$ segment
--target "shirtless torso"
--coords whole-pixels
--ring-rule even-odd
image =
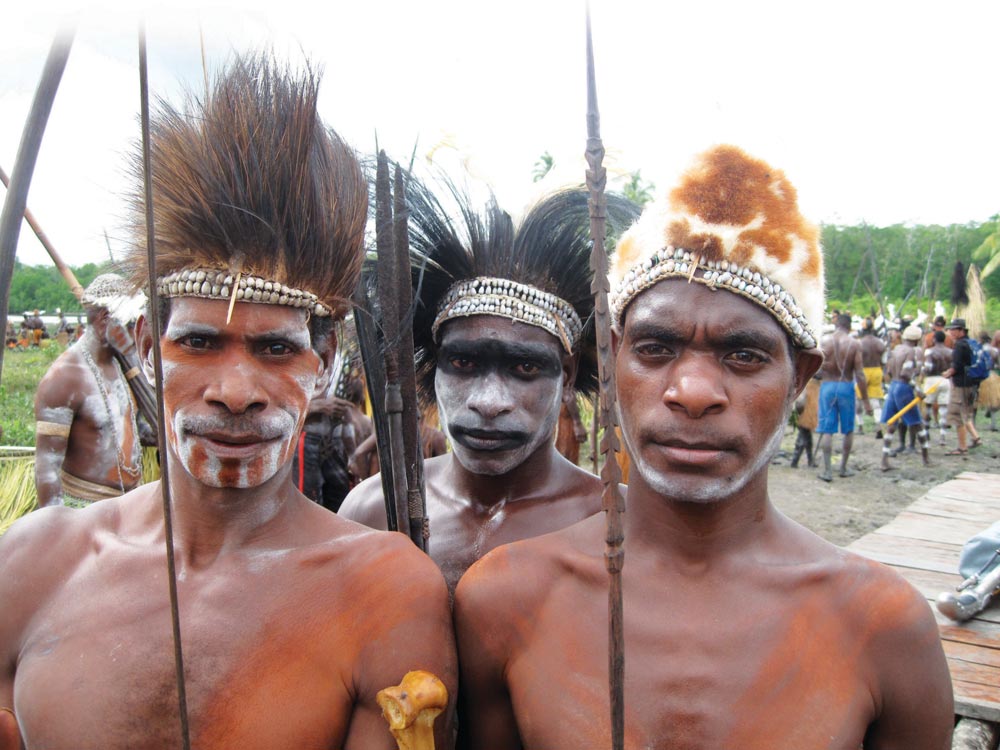
[[[839,328],[823,340],[822,345],[824,360],[821,370],[822,382],[856,382],[861,393],[866,393],[866,383],[863,371],[862,349],[860,343],[846,330]]]
[[[198,550],[199,544],[181,542],[178,576],[187,697],[193,748],[392,748],[392,741],[373,697],[379,689],[399,683],[403,670],[393,651],[408,650],[414,668],[425,664],[453,686],[454,677],[434,666],[450,648],[444,586],[432,565],[404,537],[380,535],[334,516],[295,493],[269,525],[271,532],[229,549]],[[0,596],[6,615],[0,628],[0,704],[14,708],[26,747],[166,748],[179,746],[179,725],[159,487],[153,484],[78,512],[60,508],[37,513],[10,531],[1,559],[7,582],[30,570],[36,585],[12,590],[0,582]],[[37,560],[47,560],[41,573]]]
[[[452,592],[467,568],[492,549],[501,545],[563,528],[599,511],[601,486],[597,478],[570,463],[551,446],[547,446],[536,460],[520,466],[516,476],[504,477],[484,476],[480,478],[480,489],[470,494],[464,490],[465,473],[452,452],[425,462],[427,516],[431,522],[428,552],[441,569]],[[372,528],[386,529],[386,519],[380,477],[376,476],[366,480],[353,491],[341,509],[341,514]]]
[[[646,548],[630,533],[624,574],[626,749],[686,750],[728,748],[780,749],[947,748],[940,726],[949,726],[950,696],[939,693],[948,674],[925,602],[890,570],[833,547],[769,507],[755,516],[754,539],[740,539],[725,532],[703,542],[705,554],[672,553]],[[607,576],[601,551],[605,532],[602,517],[593,517],[567,530],[500,549],[475,566],[458,588],[456,611],[465,699],[477,712],[460,746],[480,749],[609,747],[610,741],[607,688]],[[934,679],[901,682],[896,675],[916,667]],[[906,723],[923,713],[929,724]]]
[[[870,333],[859,338],[858,342],[861,348],[862,363],[864,368],[880,367],[882,363],[882,357],[885,350],[885,344],[880,338]]]
[[[57,359],[40,382],[35,399],[35,415],[38,422],[36,441],[36,482],[39,506],[60,504],[64,490],[60,470],[77,478],[108,488],[111,493],[120,494],[137,486],[141,478],[141,453],[136,418],[136,405],[107,344],[100,337],[104,328],[92,323],[86,335]]]

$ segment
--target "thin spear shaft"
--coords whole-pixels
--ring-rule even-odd
[[[12,173],[11,185],[0,212],[0,328],[6,328],[10,289],[22,217],[25,213],[29,187],[46,125],[71,48],[73,36],[72,30],[63,30],[55,38],[50,49],[23,131]],[[4,348],[0,348],[0,375],[3,367]]]
[[[609,576],[609,683],[612,750],[622,750],[624,746],[624,655],[622,569],[624,560],[622,515],[625,509],[624,502],[619,486],[621,475],[616,455],[619,449],[616,431],[617,423],[615,404],[616,395],[608,300],[609,289],[607,257],[605,247],[606,221],[606,171],[603,166],[604,149],[600,134],[600,119],[597,101],[590,17],[588,6],[586,23],[587,77],[588,104],[587,113],[586,181],[589,193],[590,224],[592,240],[591,267],[593,271],[592,291],[595,296],[595,322],[600,384],[599,417],[602,430],[601,451],[604,459],[601,474],[603,489],[602,504],[606,514],[606,566]]]
[[[411,287],[411,268],[409,255],[408,212],[405,189],[401,168],[397,165],[395,169],[394,186],[393,238],[396,264],[395,277],[399,310],[398,345],[401,395],[403,403],[402,418],[404,461],[406,479],[409,534],[411,539],[418,548],[426,552],[430,526],[426,523],[426,504],[423,479],[423,460],[419,429],[411,311],[412,292]]]
[[[398,347],[399,323],[398,284],[393,236],[391,191],[387,157],[384,151],[379,151],[376,178],[376,241],[378,276],[378,295],[383,334],[385,365],[385,410],[388,417],[390,456],[380,456],[381,470],[393,472],[394,501],[398,531],[410,536],[406,476],[403,464],[404,458],[402,423],[403,405],[400,384]]]
[[[161,457],[161,485],[167,565],[179,713],[183,749],[187,750],[191,748],[186,695],[173,538],[171,498],[169,478],[163,395],[162,391],[163,373],[159,336],[161,331],[155,281],[157,277],[156,266],[153,209],[146,42],[145,27],[140,23],[139,36],[139,58],[144,196],[147,242],[148,286],[147,293],[156,388],[158,445]]]
[[[59,255],[29,208],[24,208],[24,218],[38,239],[69,286],[76,299],[82,301],[84,290],[72,271]],[[5,188],[9,188],[9,178],[5,171],[0,166],[0,180]]]

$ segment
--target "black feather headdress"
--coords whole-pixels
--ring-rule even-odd
[[[575,350],[580,355],[575,388],[586,395],[597,390],[597,369],[593,319],[594,301],[591,289],[589,213],[585,188],[566,189],[547,196],[531,208],[517,227],[491,196],[480,211],[473,207],[467,194],[450,181],[442,179],[444,199],[454,208],[450,211],[424,183],[412,178],[406,186],[410,215],[410,244],[413,262],[414,331],[417,371],[422,397],[426,405],[434,404],[434,374],[438,346],[431,329],[444,296],[455,283],[480,277],[493,277],[527,284],[570,303],[585,327]],[[620,195],[607,195],[609,236],[612,241],[638,217],[639,208]]]
[[[157,266],[160,277],[187,268],[210,268],[262,278],[312,293],[338,317],[346,310],[360,273],[367,208],[367,187],[355,153],[335,133],[324,126],[316,111],[319,75],[309,68],[300,74],[279,65],[263,52],[237,57],[218,77],[205,100],[190,96],[182,111],[161,100],[151,123],[153,198]],[[134,162],[137,186],[132,199],[134,244],[124,263],[134,284],[145,283],[145,231],[141,157]]]

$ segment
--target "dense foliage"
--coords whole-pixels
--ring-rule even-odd
[[[29,266],[16,261],[10,289],[9,310],[17,323],[22,312],[38,309],[52,315],[57,308],[67,311],[79,311],[83,308],[73,295],[64,279],[54,265]],[[101,265],[90,263],[72,269],[81,286],[86,287],[96,276],[109,270],[107,263]]]

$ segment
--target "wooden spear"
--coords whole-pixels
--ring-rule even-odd
[[[147,247],[149,318],[156,389],[158,446],[162,459],[160,484],[162,501],[170,605],[178,705],[182,745],[185,750],[191,750],[180,624],[172,522],[172,508],[167,453],[162,385],[163,371],[159,337],[162,330],[156,298],[156,267],[152,177],[152,161],[150,135],[147,58],[145,27],[142,23],[139,30],[139,65],[144,201]]]
[[[62,29],[53,41],[23,131],[8,190],[0,217],[0,329],[6,329],[10,289],[22,217],[25,215],[28,191],[44,132],[51,109],[71,48],[73,36],[73,29]],[[2,374],[4,347],[0,347],[0,374]]]
[[[398,530],[410,536],[406,476],[404,466],[404,453],[402,423],[403,401],[401,391],[398,349],[399,327],[399,309],[397,269],[393,236],[391,191],[387,156],[381,150],[378,155],[376,178],[376,238],[378,295],[383,337],[385,364],[385,408],[389,425],[390,456],[380,456],[381,471],[392,471],[393,478],[394,500]]]
[[[423,476],[423,459],[419,428],[419,419],[417,402],[411,303],[412,299],[410,259],[409,255],[408,212],[405,189],[401,168],[397,165],[395,169],[394,182],[393,241],[396,264],[395,281],[397,292],[399,318],[397,348],[399,360],[401,397],[402,401],[403,456],[406,479],[409,536],[420,550],[426,551],[429,537]]]
[[[69,267],[54,248],[29,208],[25,207],[24,212],[24,217],[27,222],[63,277],[66,281],[75,297],[82,302],[84,290]],[[0,180],[5,188],[9,188],[9,179],[7,174],[0,165]]]
[[[617,459],[618,448],[614,365],[611,341],[611,322],[608,304],[609,285],[607,256],[605,246],[606,218],[606,171],[603,166],[604,149],[600,134],[600,119],[597,100],[590,16],[588,4],[586,18],[587,87],[588,99],[587,113],[586,182],[589,193],[589,206],[592,243],[591,266],[593,272],[592,291],[595,296],[595,322],[600,384],[599,417],[602,430],[601,447],[603,462],[601,473],[603,489],[602,502],[606,515],[606,543],[605,558],[609,579],[609,683],[612,750],[624,750],[624,654],[622,569],[624,560],[622,516],[626,507],[619,487],[621,475]]]

